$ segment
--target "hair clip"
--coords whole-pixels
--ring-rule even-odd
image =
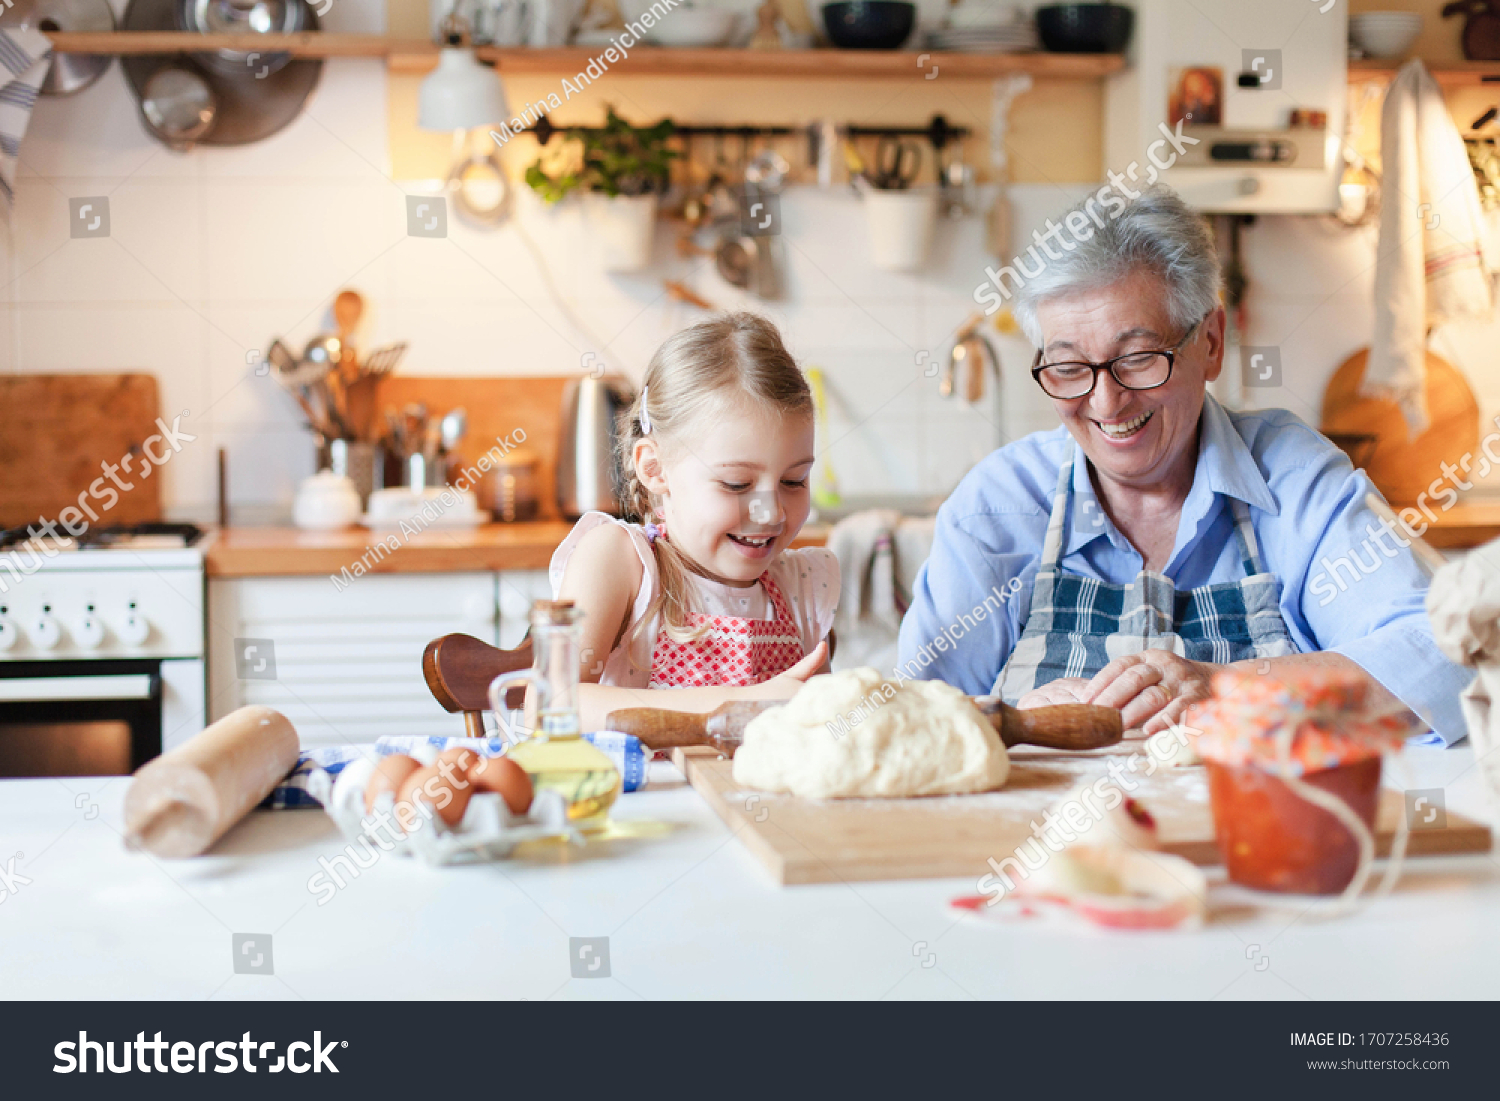
[[[664,525],[658,525],[655,521],[646,522],[643,529],[649,543],[653,544],[661,537],[665,535],[665,529]]]
[[[652,427],[647,409],[649,386],[644,386],[641,393],[639,406],[638,421],[642,435],[650,435]]]

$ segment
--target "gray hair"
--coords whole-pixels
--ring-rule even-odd
[[[1064,227],[1055,236],[1074,242],[1058,259],[1043,258],[1040,272],[1020,286],[1014,310],[1019,325],[1038,349],[1044,344],[1036,309],[1045,300],[1109,286],[1136,271],[1148,271],[1163,282],[1168,313],[1177,330],[1186,330],[1218,305],[1222,278],[1213,236],[1203,217],[1191,210],[1175,191],[1160,182],[1143,190],[1137,198],[1120,207],[1116,196],[1102,222],[1097,211],[1102,207],[1097,195],[1091,195],[1058,220]],[[1087,234],[1068,220],[1075,212],[1087,222]]]

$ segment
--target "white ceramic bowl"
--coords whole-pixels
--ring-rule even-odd
[[[724,45],[733,33],[737,19],[736,13],[727,10],[706,8],[677,8],[666,18],[658,22],[650,31],[648,37],[651,42],[668,47],[715,47]]]
[[[299,485],[293,504],[293,519],[296,526],[304,530],[323,531],[337,530],[350,526],[359,519],[361,508],[360,497],[351,479],[325,471],[302,480]]]
[[[1422,28],[1422,18],[1420,14],[1405,12],[1372,12],[1350,16],[1349,27],[1351,41],[1370,57],[1381,59],[1394,59],[1404,57],[1410,50]]]

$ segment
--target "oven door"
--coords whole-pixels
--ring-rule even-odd
[[[12,662],[0,664],[0,777],[42,777],[129,774],[163,750],[163,680],[161,659]]]

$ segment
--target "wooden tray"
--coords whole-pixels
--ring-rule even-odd
[[[1065,755],[1047,751],[1011,750],[1012,774],[1003,790],[983,794],[910,799],[814,800],[742,789],[733,781],[731,762],[706,749],[676,750],[675,758],[691,784],[780,884],[956,877],[977,879],[991,872],[987,859],[1003,860],[1032,835],[1031,822],[1041,825],[1043,811],[1074,786],[1106,776],[1109,758],[1139,757],[1138,773],[1122,772],[1125,780],[1140,785],[1132,794],[1155,816],[1163,849],[1200,865],[1219,865],[1204,768],[1161,769],[1145,777],[1145,754],[1137,750]],[[1489,827],[1449,811],[1444,829],[1412,832],[1407,855],[1483,853],[1492,849]],[[1401,793],[1383,788],[1377,823],[1378,854],[1387,855],[1403,808]]]

